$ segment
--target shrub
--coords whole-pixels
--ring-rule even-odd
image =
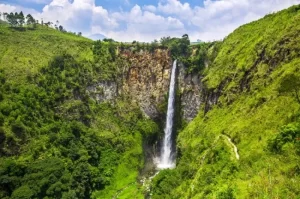
[[[281,129],[279,134],[274,138],[270,140],[269,139],[268,146],[269,150],[275,153],[279,153],[283,152],[282,149],[285,144],[290,143],[294,144],[297,146],[298,152],[300,152],[299,143],[300,132],[299,125],[295,124],[288,124],[290,125],[283,126]]]

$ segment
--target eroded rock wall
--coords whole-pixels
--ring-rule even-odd
[[[114,100],[117,96],[124,95],[130,96],[132,100],[136,102],[140,105],[141,109],[145,115],[153,119],[157,119],[162,114],[162,104],[166,103],[170,80],[171,69],[173,62],[170,53],[167,49],[156,49],[154,52],[144,51],[135,52],[129,49],[118,52],[122,59],[118,68],[122,71],[120,77],[113,81],[100,81],[94,85],[92,85],[87,89],[91,97],[99,102],[110,101]],[[182,63],[178,62],[177,79],[177,85],[180,92],[180,99],[182,111],[182,116],[184,120],[191,121],[197,114],[201,104],[208,100],[204,96],[205,93],[203,89],[202,77],[198,74],[188,74],[185,69],[185,67]]]
[[[133,53],[130,51],[121,52],[121,56],[124,56],[127,60],[127,64],[124,75],[122,86],[122,92],[128,94],[133,97],[133,100],[135,100],[139,103],[142,110],[146,115],[152,118],[158,117],[159,113],[159,105],[164,102],[164,97],[168,91],[170,75],[170,71],[172,64],[172,60],[168,50],[158,49],[151,53],[147,51],[141,51],[138,53]]]
[[[181,104],[183,114],[182,118],[188,121],[191,121],[197,114],[201,104],[203,103],[203,83],[201,82],[202,78],[199,74],[187,74],[184,66],[181,62],[178,65],[179,70],[178,79],[178,86],[180,90]]]
[[[87,86],[87,91],[90,96],[98,102],[102,102],[111,101],[115,99],[117,97],[118,93],[117,87],[117,83],[113,81],[101,81],[97,83],[88,87]]]

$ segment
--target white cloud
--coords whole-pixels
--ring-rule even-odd
[[[143,10],[147,11],[154,12],[157,10],[155,6],[151,5],[145,5],[147,6],[143,6]]]
[[[258,19],[271,12],[278,11],[282,9],[286,8],[292,5],[299,4],[300,0],[287,0],[283,1],[279,0],[263,0],[265,1],[257,0],[220,0],[216,1],[208,0],[204,0],[204,7],[195,7],[193,11],[194,11],[194,16],[190,20],[193,25],[199,28],[198,32],[193,34],[196,36],[197,35],[199,39],[204,40],[210,40],[221,39],[227,35],[235,29],[241,25]],[[196,39],[195,36],[191,38]]]
[[[18,9],[17,8],[16,6],[12,6],[7,4],[0,4],[0,12],[8,12],[6,13],[14,12]]]
[[[22,12],[25,14],[31,13],[34,14],[38,12],[33,9],[20,7],[20,6],[5,4],[0,4],[0,12],[5,13],[5,12],[7,13],[24,11]]]
[[[111,17],[107,10],[100,6],[96,7],[94,7],[93,12],[93,25],[100,25],[104,28],[109,29],[113,29],[117,28],[119,24],[118,23],[114,18],[115,17]]]
[[[224,0],[204,0],[204,7],[198,6],[193,7],[188,3],[184,3],[178,0],[160,0],[157,5],[145,5],[141,7],[138,5],[133,6],[130,11],[109,11],[104,7],[95,5],[95,0],[25,0],[33,2],[48,2],[41,12],[6,4],[0,4],[0,12],[13,12],[22,10],[26,13],[30,13],[39,20],[42,18],[46,21],[50,21],[55,22],[57,19],[67,30],[76,31],[81,31],[84,35],[98,34],[102,34],[120,41],[130,41],[134,40],[147,41],[151,41],[166,36],[175,36],[179,37],[187,32],[192,40],[212,40],[221,39],[227,35],[239,26],[262,17],[266,14],[286,8],[292,5],[299,4],[300,0]],[[131,3],[127,0],[122,0],[125,4]]]
[[[182,3],[178,0],[167,0],[166,3],[159,2],[158,5],[157,10],[163,13],[174,15],[175,15],[181,18],[186,19],[187,19],[192,16],[193,12],[192,8],[190,7],[189,3]]]
[[[114,13],[110,16],[115,20],[117,20],[126,24],[126,28],[119,30],[114,30],[116,31],[102,29],[98,26],[93,26],[92,30],[93,34],[99,33],[115,39],[121,41],[130,41],[134,40],[145,41],[152,41],[161,37],[164,35],[169,35],[176,36],[184,34],[185,30],[184,29],[184,24],[179,20],[175,18],[171,17],[164,17],[153,13],[148,11],[142,10],[140,6],[136,5],[128,12],[120,13]]]
[[[204,6],[202,7],[198,6],[192,7],[187,3],[183,3],[178,0],[162,0],[158,4],[156,11],[157,13],[161,13],[172,16],[179,19],[184,22],[187,32],[192,40],[202,39],[203,40],[217,40],[225,37],[235,29],[241,25],[258,19],[271,12],[278,11],[288,7],[292,5],[299,4],[300,0],[263,0],[265,1],[257,0],[204,0]]]

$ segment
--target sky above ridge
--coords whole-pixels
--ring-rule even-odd
[[[160,38],[164,36],[179,37],[187,33],[192,41],[202,40],[203,41],[210,41],[222,39],[235,29],[241,25],[258,19],[267,14],[275,12],[289,7],[293,5],[300,4],[300,0],[0,0],[0,12],[17,12],[22,11],[26,14],[30,13],[38,20],[43,19],[44,22],[50,21],[54,22],[58,21],[66,30],[74,32],[82,32],[84,36],[96,38],[102,35],[120,41],[152,41]]]

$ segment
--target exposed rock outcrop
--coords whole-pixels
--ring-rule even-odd
[[[135,100],[139,103],[142,110],[146,115],[152,118],[156,118],[159,114],[159,110],[158,105],[164,102],[164,97],[168,91],[170,75],[171,71],[172,61],[168,50],[158,49],[151,53],[147,51],[142,51],[139,53],[135,53],[128,51],[121,52],[122,56],[127,59],[127,65],[123,67],[125,67],[125,72],[123,75],[122,92],[130,95]]]
[[[180,90],[181,96],[181,105],[183,113],[183,119],[190,121],[197,115],[199,108],[203,100],[202,93],[201,93],[203,86],[202,87],[201,76],[198,74],[187,74],[185,68],[182,63],[179,63],[179,67],[178,84]]]
[[[118,94],[117,85],[117,83],[112,81],[102,81],[88,87],[87,86],[87,91],[90,96],[95,100],[98,102],[101,102],[110,101],[116,98]]]
[[[131,96],[132,99],[140,105],[141,109],[145,115],[153,119],[158,118],[162,112],[161,105],[166,102],[169,86],[172,63],[172,59],[170,53],[167,49],[157,49],[153,52],[145,51],[134,52],[129,49],[119,51],[119,56],[121,56],[123,61],[121,62],[119,67],[122,72],[120,78],[115,81],[101,81],[88,87],[87,90],[91,97],[98,102],[111,101],[121,94]],[[178,62],[177,81],[177,85],[180,92],[180,101],[184,120],[191,121],[197,114],[201,104],[204,104],[210,106],[215,103],[216,99],[213,93],[207,91],[203,88],[202,77],[198,74],[188,74],[185,67],[182,63]]]

